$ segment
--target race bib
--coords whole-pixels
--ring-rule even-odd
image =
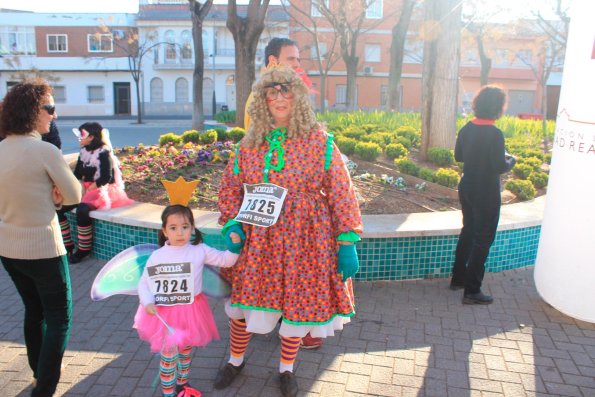
[[[262,184],[244,184],[244,198],[239,212],[235,219],[236,221],[257,226],[268,227],[274,225],[278,220],[287,193],[287,189],[271,183],[264,183]]]
[[[181,304],[189,304],[193,302],[194,296],[194,280],[191,263],[187,262],[179,263],[163,264],[147,267],[150,288],[155,298],[155,305],[166,306]]]

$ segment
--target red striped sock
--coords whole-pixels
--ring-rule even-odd
[[[289,371],[293,371],[293,365],[297,356],[299,350],[301,338],[299,337],[287,337],[281,336],[281,351],[280,366],[280,370],[283,369],[281,372]]]
[[[92,239],[93,241],[92,225],[87,226],[78,226],[78,240],[79,250],[84,251],[88,251],[92,249]]]
[[[251,338],[252,334],[246,331],[246,324],[244,320],[230,319],[230,353],[232,357],[238,358],[243,357],[247,349],[249,342]]]

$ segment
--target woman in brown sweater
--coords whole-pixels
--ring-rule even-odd
[[[4,138],[0,144],[0,246],[0,259],[21,297],[25,307],[24,329],[28,360],[35,379],[32,396],[53,396],[59,379],[62,358],[68,340],[71,323],[72,306],[71,287],[67,258],[56,213],[56,206],[79,203],[81,196],[80,185],[64,160],[60,151],[55,146],[41,140],[41,134],[47,133],[55,116],[55,107],[51,87],[41,78],[16,84],[8,92],[0,106],[0,137]]]

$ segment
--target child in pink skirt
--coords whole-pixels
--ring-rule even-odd
[[[220,251],[204,244],[200,233],[195,227],[192,211],[184,205],[171,205],[165,208],[161,216],[162,228],[159,232],[159,248],[151,254],[141,277],[138,288],[140,304],[134,319],[134,325],[141,339],[150,343],[151,352],[160,352],[160,378],[164,397],[181,396],[200,396],[200,392],[187,386],[193,346],[201,347],[220,337],[207,300],[202,293],[202,280],[204,264],[219,267],[230,267],[235,264],[242,244],[239,236],[232,236],[228,251]],[[191,236],[194,231],[196,237],[190,242]]]

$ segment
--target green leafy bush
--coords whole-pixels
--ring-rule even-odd
[[[517,177],[524,180],[528,178],[528,176],[535,170],[530,165],[521,163],[516,163],[513,169],[513,174]]]
[[[239,127],[235,127],[228,131],[227,132],[227,136],[228,134],[230,140],[237,143],[238,142],[245,136],[246,132],[243,128]]]
[[[409,150],[411,150],[413,146],[411,140],[403,136],[395,136],[390,143],[401,144],[407,148]]]
[[[541,150],[533,149],[530,148],[525,150],[520,154],[520,157],[526,158],[530,158],[532,157],[537,158],[543,162],[544,158],[544,154]]]
[[[365,141],[374,142],[380,145],[383,149],[389,144],[390,144],[393,138],[392,134],[385,132],[375,132],[368,135],[362,137],[362,141]]]
[[[365,130],[365,133],[370,134],[381,130],[382,128],[382,126],[377,124],[362,124],[361,127],[364,132]]]
[[[521,201],[529,200],[535,198],[536,190],[531,181],[527,180],[522,180],[514,179],[509,181],[505,184],[505,188],[517,196]]]
[[[236,119],[236,112],[235,110],[233,111],[225,111],[215,114],[215,120],[219,122],[220,123],[234,123]]]
[[[421,135],[415,128],[408,126],[402,126],[398,128],[395,131],[398,136],[402,136],[408,139],[412,142],[413,147],[418,147],[421,139]]]
[[[199,142],[202,144],[211,144],[217,141],[218,135],[217,136],[217,131],[213,129],[212,129],[204,131],[200,134],[199,138]]]
[[[227,128],[220,127],[216,127],[212,129],[217,132],[217,140],[223,142],[231,140],[227,132]]]
[[[544,160],[547,164],[551,164],[552,154],[553,153],[547,153],[546,155],[545,153]]]
[[[405,174],[414,176],[418,176],[420,171],[420,167],[414,162],[405,158],[401,158],[399,159],[395,159],[394,162],[397,166],[399,169],[399,171]]]
[[[428,149],[427,153],[428,159],[430,162],[439,166],[449,166],[455,163],[453,151],[449,149],[436,147],[433,147]]]
[[[358,142],[355,147],[355,154],[364,160],[369,161],[375,161],[382,151],[381,147],[377,143],[371,142]]]
[[[447,168],[439,168],[434,175],[434,179],[437,184],[451,188],[455,188],[458,184],[460,179],[459,174],[455,170]]]
[[[355,125],[351,125],[347,127],[343,131],[342,135],[346,137],[355,139],[359,142],[365,134],[366,135],[365,131],[359,126]]]
[[[425,167],[421,167],[419,171],[419,178],[430,182],[434,182],[435,181],[434,172],[433,170]]]
[[[165,134],[164,134],[159,137],[159,145],[162,146],[166,145],[168,143],[173,144],[171,145],[177,146],[181,145],[182,141],[182,137],[173,133],[174,132],[169,132]]]
[[[399,143],[394,143],[387,145],[385,149],[385,154],[390,160],[394,160],[396,158],[407,157],[409,154],[409,150],[403,145]]]
[[[200,133],[196,130],[186,130],[182,135],[182,141],[185,143],[191,142],[197,144],[195,143],[199,143],[199,137]]]
[[[543,172],[533,172],[529,175],[528,179],[533,185],[536,189],[540,189],[545,187],[547,185],[549,177],[547,173]]]
[[[357,143],[357,140],[339,135],[334,137],[334,141],[339,148],[340,151],[344,154],[349,156],[353,154],[355,151],[355,147]]]
[[[529,166],[535,171],[541,171],[542,160],[539,159],[535,157],[530,157],[526,158],[520,157],[517,160],[517,164],[524,164]]]

